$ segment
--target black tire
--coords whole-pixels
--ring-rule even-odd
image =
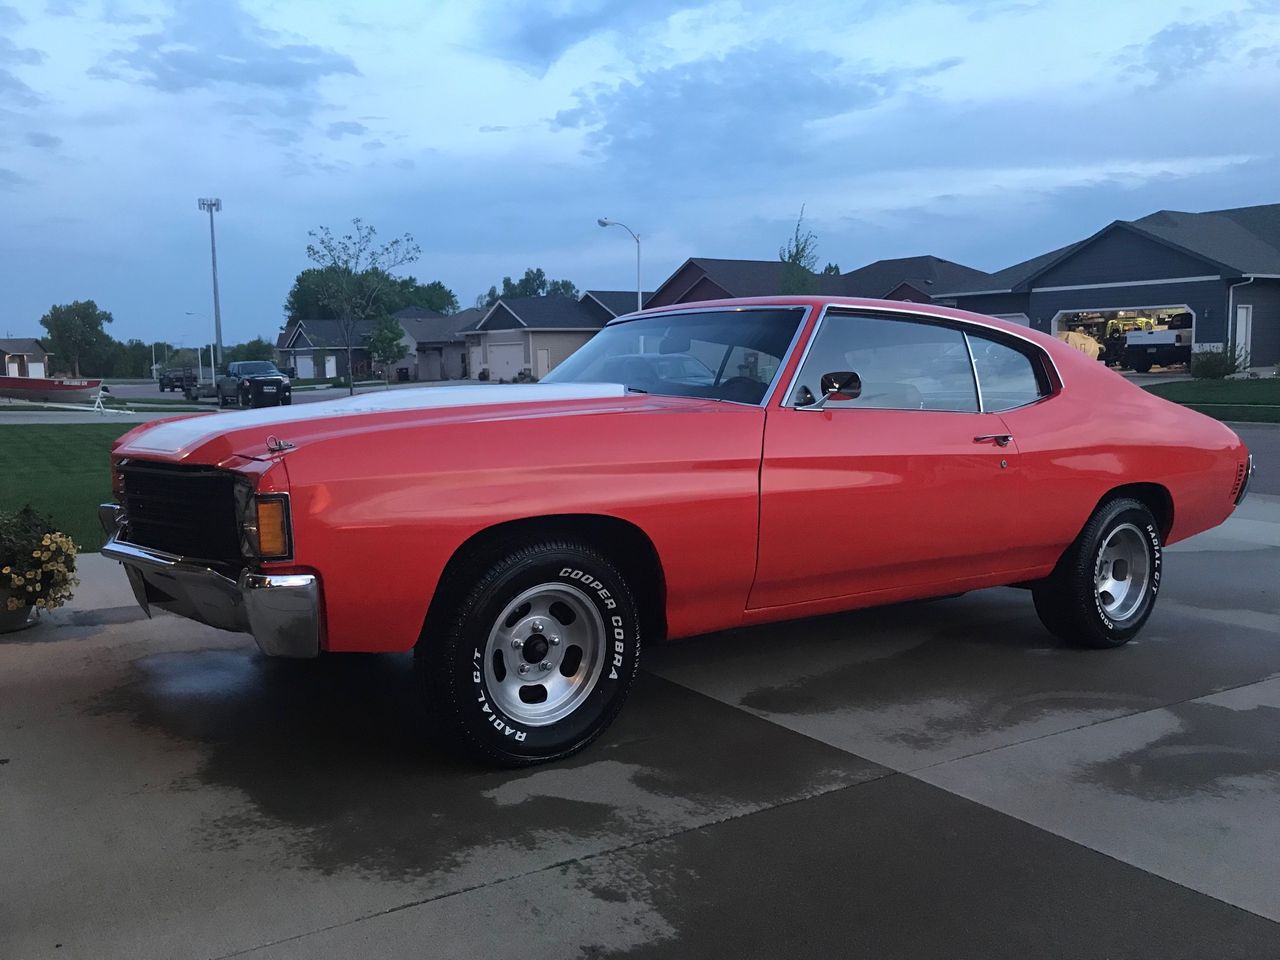
[[[594,547],[574,540],[533,543],[501,555],[479,558],[440,585],[440,597],[458,597],[444,609],[434,610],[415,649],[415,665],[421,691],[438,736],[450,747],[492,766],[518,767],[564,758],[582,749],[609,726],[623,705],[637,672],[641,640],[638,614],[632,592],[617,567]],[[591,686],[576,681],[578,701],[564,717],[545,722],[516,715],[518,711],[506,706],[539,680],[522,680],[509,671],[523,665],[534,674],[548,658],[559,655],[558,667],[544,675],[550,682],[570,666],[598,677]],[[580,652],[575,666],[572,655],[576,617],[550,625],[528,635],[519,654],[511,649],[505,637],[518,635],[539,619],[524,603],[502,620],[503,639],[498,639],[499,621],[524,594],[547,589],[564,591],[583,613],[578,630],[604,629],[595,648],[599,669],[588,669],[590,653]],[[566,641],[553,649],[546,645],[554,630],[564,630]],[[534,710],[554,704],[550,698],[543,704],[516,708]],[[504,675],[496,680],[499,661]]]
[[[1100,649],[1120,647],[1139,632],[1154,608],[1162,576],[1162,545],[1159,525],[1146,505],[1131,498],[1117,498],[1100,505],[1049,577],[1032,586],[1034,605],[1043,625],[1059,638],[1078,646]],[[1134,591],[1130,597],[1099,590],[1098,574],[1103,569],[1119,570],[1119,562],[1102,557],[1103,548],[1122,549],[1116,545],[1131,544],[1130,559],[1123,561],[1122,577],[1106,582]]]
[[[237,394],[237,406],[244,408],[252,408],[253,405],[251,396],[246,390],[242,389]]]
[[[1132,362],[1131,368],[1136,372],[1140,374],[1148,373],[1152,367],[1151,361],[1144,359]]]

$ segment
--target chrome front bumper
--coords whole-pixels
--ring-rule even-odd
[[[320,600],[318,579],[312,574],[267,575],[244,571],[234,580],[200,563],[116,539],[121,525],[119,506],[113,503],[99,506],[99,518],[108,537],[101,554],[123,564],[137,602],[148,615],[157,608],[222,629],[251,634],[264,655],[301,658],[318,656],[320,648]]]

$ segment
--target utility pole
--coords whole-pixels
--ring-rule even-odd
[[[221,362],[223,347],[220,317],[220,307],[217,271],[216,244],[214,221],[214,212],[221,212],[222,206],[220,198],[199,198],[198,203],[199,210],[208,210],[210,231],[215,337],[217,352],[216,357],[211,357],[211,367]]]

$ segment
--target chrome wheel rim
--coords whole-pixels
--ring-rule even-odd
[[[603,618],[588,596],[576,586],[562,583],[544,583],[524,591],[507,604],[490,631],[484,657],[485,680],[492,700],[509,718],[528,726],[545,726],[561,721],[580,707],[597,685],[606,656],[606,636]]]
[[[1111,531],[1100,546],[1095,563],[1095,594],[1099,607],[1113,621],[1126,621],[1138,611],[1146,596],[1151,578],[1151,556],[1146,534],[1134,524],[1122,524]]]

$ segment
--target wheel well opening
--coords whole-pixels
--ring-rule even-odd
[[[441,613],[447,597],[454,596],[468,577],[478,575],[477,566],[517,545],[535,541],[559,538],[581,540],[596,548],[618,566],[634,593],[641,622],[642,635],[648,643],[666,638],[666,588],[664,572],[656,548],[643,530],[628,521],[609,516],[589,514],[561,514],[520,519],[494,525],[474,534],[454,552],[441,575],[424,624],[424,636],[428,634],[434,617]]]
[[[1152,512],[1160,529],[1162,542],[1167,540],[1172,529],[1174,517],[1174,505],[1170,493],[1164,486],[1154,483],[1135,483],[1113,488],[1100,500],[1098,506],[1113,499],[1127,497],[1140,501]]]

